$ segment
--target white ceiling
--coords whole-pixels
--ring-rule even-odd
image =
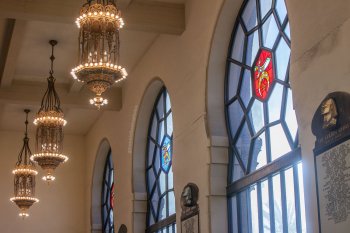
[[[62,12],[62,19],[57,16],[52,18],[33,8],[32,15],[25,9],[15,6],[14,15],[9,15],[8,18],[16,18],[15,23],[21,22],[19,29],[15,34],[16,24],[15,29],[11,32],[11,21],[4,16],[7,12],[4,0],[0,5],[0,27],[0,70],[2,78],[0,84],[0,130],[17,131],[23,131],[24,114],[23,109],[29,107],[32,111],[32,118],[39,108],[40,102],[40,96],[44,95],[46,79],[49,75],[51,48],[48,42],[52,39],[58,40],[58,44],[55,48],[54,77],[56,78],[56,83],[60,85],[59,95],[64,97],[61,102],[68,123],[65,129],[65,133],[70,134],[85,135],[94,123],[103,112],[89,106],[87,97],[85,100],[86,90],[81,90],[81,85],[73,82],[70,71],[77,63],[78,31],[74,22],[67,24],[73,12]],[[167,29],[162,24],[151,27],[143,22],[136,22],[140,17],[131,12],[126,15],[132,23],[131,28],[122,29],[120,33],[121,46],[120,57],[120,63],[130,74],[144,54],[152,45],[160,33]],[[152,5],[159,3],[184,4],[186,0],[123,0],[123,4],[131,4],[135,2],[152,3]],[[114,88],[115,96],[121,100],[118,90]],[[31,97],[36,95],[29,102],[25,92]],[[137,14],[142,10],[138,4]],[[64,0],[67,5],[72,0]],[[112,107],[112,109],[117,110],[121,107]],[[10,0],[8,4],[17,4]],[[32,123],[29,130],[34,130]],[[45,8],[50,12],[49,5]],[[82,99],[74,102],[77,97]],[[174,35],[174,30],[168,32]],[[150,12],[145,12],[146,17]],[[159,17],[164,17],[162,13]],[[128,22],[128,18],[124,20]]]

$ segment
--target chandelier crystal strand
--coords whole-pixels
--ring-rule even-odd
[[[85,83],[90,90],[95,93],[95,97],[90,100],[90,104],[95,105],[98,109],[109,102],[102,95],[105,91],[115,83],[123,81],[128,75],[125,69],[119,63],[119,49],[120,45],[119,34],[119,30],[124,27],[124,22],[121,17],[121,13],[117,8],[114,0],[88,0],[82,7],[80,11],[80,15],[75,22],[80,30],[79,35],[79,45],[78,66],[72,69],[71,74],[74,79]]]
[[[51,62],[51,68],[49,73],[50,75],[48,79],[48,87],[43,97],[40,108],[34,120],[34,124],[37,126],[36,137],[36,153],[31,156],[31,160],[37,162],[41,168],[45,170],[46,174],[42,179],[48,182],[56,180],[52,172],[62,163],[67,161],[68,157],[62,153],[63,151],[63,140],[64,136],[63,129],[67,122],[64,118],[63,112],[60,106],[60,100],[54,86],[55,82],[53,67],[54,58],[54,47],[58,42],[52,39],[49,43],[52,45],[52,54],[50,58]]]
[[[29,145],[29,139],[27,134],[28,118],[28,114],[31,110],[25,109],[24,112],[26,113],[25,130],[25,135],[23,141],[23,146],[19,154],[17,162],[15,168],[12,172],[14,175],[14,196],[10,200],[16,204],[20,209],[19,217],[20,216],[24,218],[29,216],[28,209],[35,203],[40,201],[35,197],[35,178],[38,173],[36,169],[35,164],[30,160],[31,152]]]

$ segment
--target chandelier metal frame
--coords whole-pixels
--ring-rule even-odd
[[[80,30],[79,37],[78,66],[72,69],[71,74],[74,79],[85,83],[90,90],[95,93],[95,97],[90,100],[90,104],[100,107],[107,104],[108,100],[101,95],[115,83],[123,81],[128,75],[125,69],[119,63],[119,53],[120,49],[119,30],[124,27],[124,22],[114,0],[88,0],[82,7],[80,11],[80,15],[75,22]]]
[[[52,175],[54,170],[62,163],[66,162],[68,159],[67,155],[62,154],[63,148],[63,141],[64,135],[63,128],[67,122],[64,118],[64,114],[60,105],[60,100],[55,88],[55,79],[53,76],[53,64],[55,59],[54,54],[54,46],[57,45],[57,41],[53,40],[48,41],[52,47],[52,53],[50,58],[51,62],[50,75],[47,79],[48,83],[48,87],[43,97],[40,108],[34,120],[34,124],[37,125],[36,138],[36,153],[31,156],[31,160],[37,162],[41,168],[45,170],[46,174],[42,179],[49,182],[55,180],[55,177]]]
[[[35,166],[34,162],[30,160],[31,152],[29,145],[28,130],[28,115],[31,110],[25,109],[24,111],[26,114],[25,128],[25,132],[23,140],[23,145],[21,150],[18,156],[18,159],[15,168],[12,172],[14,175],[14,196],[10,200],[16,204],[21,210],[18,216],[25,217],[29,217],[28,210],[34,203],[40,202],[35,196],[35,178],[38,173]]]

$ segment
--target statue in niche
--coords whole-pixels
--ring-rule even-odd
[[[328,98],[322,102],[321,109],[321,113],[323,117],[323,129],[331,129],[336,126],[337,122],[337,118],[338,114],[337,109],[335,102],[333,98]]]
[[[195,184],[191,183],[190,183],[185,186],[181,195],[181,205],[183,210],[186,208],[193,207],[197,206],[198,196],[198,188]]]

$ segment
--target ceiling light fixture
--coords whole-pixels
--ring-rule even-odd
[[[23,145],[18,157],[18,160],[16,164],[15,168],[12,172],[14,175],[14,194],[15,196],[10,199],[13,202],[19,207],[21,211],[18,215],[24,218],[29,216],[28,212],[27,212],[30,207],[35,203],[40,201],[35,197],[35,178],[38,173],[35,167],[35,164],[30,160],[31,152],[29,145],[29,140],[27,132],[28,124],[28,114],[31,110],[25,109],[24,112],[26,113],[25,130],[25,135],[23,141]]]
[[[48,82],[48,87],[42,99],[41,106],[34,120],[34,124],[37,125],[36,138],[36,153],[31,156],[31,160],[37,162],[41,168],[45,170],[46,174],[42,179],[48,182],[55,180],[55,177],[52,175],[54,170],[59,166],[59,164],[67,161],[68,157],[62,154],[63,148],[63,136],[64,138],[63,128],[67,123],[60,105],[60,100],[54,86],[55,82],[53,67],[54,58],[54,47],[58,42],[54,40],[49,40],[52,47],[52,54],[50,58],[51,62],[50,76],[47,78]]]
[[[121,13],[116,6],[115,0],[87,0],[80,10],[80,15],[75,22],[80,29],[79,36],[79,45],[78,66],[72,69],[71,73],[74,79],[85,83],[90,90],[96,94],[95,98],[90,99],[90,103],[100,109],[100,107],[108,103],[108,100],[101,95],[110,87],[114,84],[126,79],[127,75],[125,68],[121,67],[119,63],[119,49],[120,45],[119,36],[119,29],[123,28],[124,22],[121,17]]]

